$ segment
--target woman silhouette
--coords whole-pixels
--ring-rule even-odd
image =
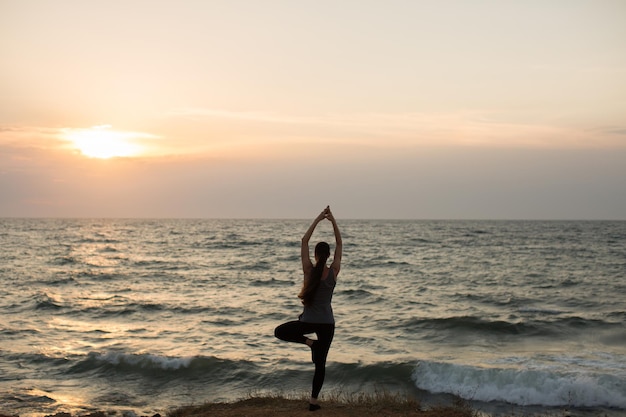
[[[342,241],[338,226],[328,205],[315,219],[302,238],[301,251],[301,257],[304,276],[302,289],[298,295],[304,305],[304,309],[298,320],[285,323],[275,328],[275,337],[285,341],[305,344],[311,348],[312,360],[315,365],[315,371],[312,384],[312,391],[309,403],[309,411],[319,410],[318,397],[325,379],[325,365],[329,349],[334,336],[335,324],[331,303],[333,292],[340,269],[342,253]],[[315,264],[310,260],[309,241],[318,223],[327,218],[332,224],[336,243],[333,260],[329,268],[326,264],[330,254],[330,245],[325,242],[319,242],[315,247]],[[316,340],[304,336],[314,333],[318,336]]]

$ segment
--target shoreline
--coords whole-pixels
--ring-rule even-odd
[[[243,417],[282,417],[308,415],[315,416],[344,417],[460,417],[475,417],[479,414],[463,401],[454,405],[424,406],[417,400],[412,398],[384,392],[372,394],[355,394],[349,397],[331,398],[320,401],[321,409],[314,412],[308,411],[308,398],[298,398],[293,396],[273,395],[252,396],[231,402],[209,402],[199,405],[193,405],[178,407],[168,410],[163,414],[159,413],[149,416],[139,415],[132,411],[89,411],[73,413],[64,412],[42,415],[44,417]],[[20,414],[7,414],[0,411],[0,417],[20,417]]]

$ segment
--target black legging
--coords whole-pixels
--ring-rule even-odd
[[[315,367],[315,371],[312,386],[312,398],[317,398],[324,382],[325,374],[325,364],[329,349],[334,336],[335,324],[329,324],[309,323],[298,321],[291,321],[276,327],[274,334],[277,338],[285,341],[306,344],[307,338],[303,335],[314,333],[317,335],[317,340],[314,344],[312,356]]]

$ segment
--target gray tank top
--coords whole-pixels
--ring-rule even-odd
[[[329,269],[327,278],[321,281],[313,300],[312,304],[308,306],[304,306],[304,310],[298,319],[303,322],[312,323],[334,324],[335,322],[331,304],[333,293],[336,283],[333,269]]]

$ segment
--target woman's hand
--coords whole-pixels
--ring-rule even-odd
[[[334,216],[331,211],[328,205],[327,208],[325,210],[325,218],[334,223],[335,221]]]
[[[330,209],[328,205],[317,217],[316,220],[318,222],[323,220],[326,218],[328,218],[328,214],[330,213]]]

